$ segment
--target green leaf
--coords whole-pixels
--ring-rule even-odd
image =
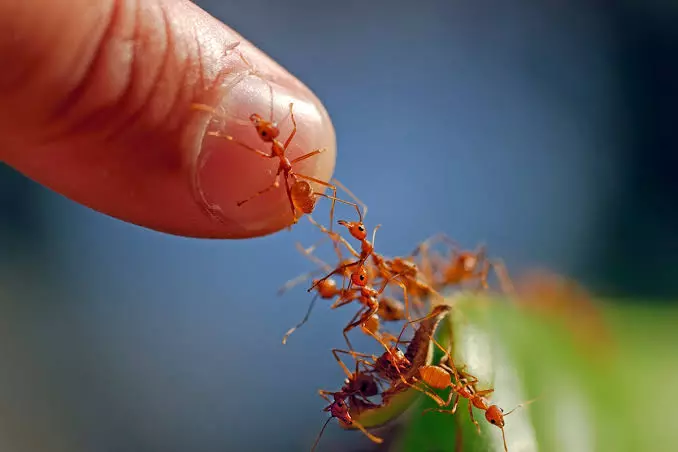
[[[678,451],[678,428],[673,427],[670,417],[678,403],[678,310],[606,304],[599,307],[604,321],[600,325],[590,322],[590,313],[585,311],[570,319],[518,306],[505,300],[470,296],[461,296],[453,300],[454,309],[440,335],[440,341],[447,345],[452,343],[456,365],[466,364],[470,373],[480,378],[479,388],[495,388],[490,400],[508,411],[519,403],[534,398],[538,399],[507,416],[505,431],[509,452],[539,451],[558,452]],[[462,400],[455,415],[431,412],[421,415],[424,408],[437,408],[436,404],[426,396],[417,396],[415,404],[402,420],[404,425],[394,450],[423,452],[462,451],[503,451],[500,430],[486,421],[481,411],[474,409],[474,414],[482,428],[480,436],[470,420],[466,401]]]

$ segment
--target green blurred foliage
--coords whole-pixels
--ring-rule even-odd
[[[454,300],[455,309],[439,332],[439,341],[452,347],[457,365],[467,364],[469,371],[480,379],[479,388],[494,387],[490,400],[507,411],[530,399],[537,399],[506,417],[506,437],[509,451],[585,452],[590,451],[610,452],[639,451],[667,452],[678,450],[678,429],[673,428],[669,416],[678,402],[676,345],[678,341],[678,309],[660,307],[644,308],[641,302],[631,305],[605,303],[600,307],[601,323],[590,322],[585,318],[566,319],[529,309],[501,300],[464,296]],[[463,398],[455,415],[432,412],[422,414],[424,409],[438,407],[427,396],[417,396],[409,410],[401,416],[402,428],[391,450],[426,452],[459,451],[502,451],[501,431],[485,421],[482,411],[474,409],[474,414],[481,426],[480,436],[470,420],[466,402]]]

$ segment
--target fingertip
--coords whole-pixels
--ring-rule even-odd
[[[188,168],[191,175],[191,187],[196,204],[228,238],[252,238],[277,232],[293,224],[294,218],[283,173],[281,174],[277,188],[273,187],[281,160],[277,157],[270,158],[272,145],[262,140],[249,118],[253,113],[277,123],[281,134],[276,138],[284,144],[295,128],[290,115],[290,103],[296,124],[296,131],[285,152],[285,157],[292,162],[297,158],[315,150],[322,150],[316,155],[292,165],[295,173],[329,182],[334,170],[336,154],[336,141],[334,129],[329,116],[319,100],[308,88],[286,73],[290,80],[279,74],[267,79],[258,74],[246,76],[235,85],[223,90],[207,101],[211,106],[196,109],[195,114],[201,118],[201,136],[197,143],[198,149],[190,154]],[[323,187],[315,183],[314,190],[324,192]]]
[[[270,118],[270,104],[274,106],[273,119],[281,124],[280,139],[284,141],[292,129],[291,120],[284,119],[291,101],[299,126],[286,154],[290,160],[319,148],[325,152],[294,165],[294,171],[328,182],[334,170],[336,146],[333,126],[321,102],[305,85],[238,34],[190,2],[156,2],[149,0],[116,3],[114,12],[96,8],[97,2],[75,0],[49,3],[48,16],[28,7],[20,32],[27,37],[23,52],[32,56],[16,63],[18,74],[35,68],[29,64],[35,58],[43,63],[33,77],[21,81],[17,89],[0,89],[0,159],[35,181],[85,206],[127,222],[174,235],[204,238],[249,238],[275,233],[294,222],[284,185],[239,207],[238,203],[274,182],[278,159],[265,159],[225,139],[205,135],[214,129],[270,153],[248,119],[253,112]],[[47,16],[69,18],[67,39],[49,39],[52,34],[61,36],[60,26],[46,19],[36,31],[34,22]],[[204,103],[226,114],[226,120],[213,122],[211,114],[190,108],[194,103]],[[99,23],[111,24],[95,41],[90,32],[101,28]],[[74,15],[70,12],[82,9],[86,3],[97,13]],[[247,73],[242,54],[256,70],[256,75]],[[51,58],[42,58],[47,50]]]

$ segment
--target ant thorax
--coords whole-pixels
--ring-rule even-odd
[[[369,286],[364,286],[360,288],[361,292],[361,296],[367,298],[376,298],[379,294],[379,292],[373,288]]]
[[[462,258],[462,266],[464,270],[465,271],[469,272],[474,270],[476,266],[478,261],[476,257],[471,255],[467,255]]]

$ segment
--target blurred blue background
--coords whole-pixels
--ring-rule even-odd
[[[678,76],[676,6],[670,2],[479,2],[465,1],[393,2],[235,1],[202,0],[199,4],[264,50],[312,88],[329,110],[337,131],[339,154],[335,176],[354,190],[369,206],[368,227],[382,222],[377,247],[386,254],[405,254],[429,234],[444,231],[470,248],[482,240],[516,272],[540,265],[575,277],[603,296],[641,296],[661,302],[678,294],[678,209],[676,113]],[[311,229],[304,221],[292,231],[249,241],[205,241],[179,238],[128,225],[77,205],[2,167],[0,181],[0,323],[1,449],[10,451],[145,451],[307,450],[325,419],[317,388],[339,388],[344,377],[327,350],[342,343],[340,331],[352,312],[317,309],[311,321],[282,347],[281,336],[304,315],[309,298],[302,287],[278,299],[276,289],[288,279],[313,268],[292,246]],[[357,433],[345,433],[332,423],[323,440],[322,450],[366,450],[372,446]]]

